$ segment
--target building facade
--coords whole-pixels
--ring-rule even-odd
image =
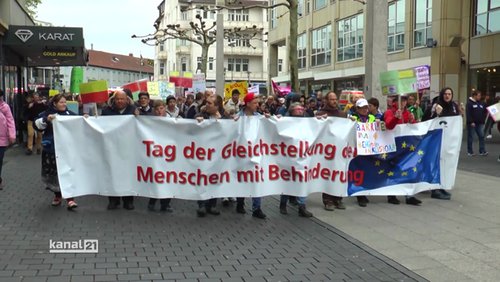
[[[123,55],[100,51],[94,50],[88,50],[88,62],[87,66],[83,66],[83,81],[104,80],[108,81],[108,87],[113,88],[120,87],[131,82],[143,79],[148,79],[148,82],[153,76],[153,60],[151,59],[139,57],[134,57],[133,54]],[[71,81],[71,71],[72,67],[61,67],[59,71],[63,90],[64,89],[69,90]]]
[[[387,70],[407,69],[421,65],[430,65],[431,73],[431,92],[435,92],[445,86],[451,86],[463,102],[473,89],[479,89],[486,93],[497,93],[500,82],[498,74],[500,57],[500,1],[490,0],[392,0],[387,2],[388,14],[386,24],[379,27],[387,30],[387,62]],[[366,35],[366,6],[360,1],[344,0],[298,0],[299,14],[297,47],[298,51],[300,91],[308,94],[321,89],[332,89],[336,91],[347,89],[363,89],[364,82],[366,49],[364,48]],[[289,18],[280,16],[287,13],[287,8],[278,7],[271,11],[269,32],[270,56],[271,65],[278,65],[278,57],[271,54],[280,54],[278,48],[287,44],[289,37]],[[289,73],[279,74],[271,68],[270,78],[276,81],[284,83],[289,81]],[[270,0],[271,4],[284,0]],[[387,0],[376,0],[382,2]]]
[[[199,22],[197,16],[202,18],[208,27],[216,22],[217,13],[224,13],[224,29],[241,29],[242,36],[246,28],[252,28],[252,32],[258,31],[251,39],[245,38],[238,38],[233,34],[224,37],[224,71],[216,71],[216,50],[221,47],[215,43],[209,48],[207,59],[207,68],[206,79],[208,88],[215,88],[215,79],[223,79],[227,82],[234,81],[248,81],[252,84],[257,83],[265,87],[268,77],[268,53],[267,46],[268,18],[268,10],[259,8],[244,10],[213,10],[216,4],[215,0],[180,0],[176,1],[163,1],[159,8],[161,17],[158,22],[160,30],[171,24],[179,24],[181,28],[190,28],[190,22]],[[155,71],[155,80],[167,80],[170,71],[189,72],[195,73],[201,71],[202,51],[201,46],[188,40],[178,39],[169,39],[156,46]],[[281,68],[283,71],[287,68],[283,59],[280,57]],[[267,1],[252,1],[258,4],[267,5]]]

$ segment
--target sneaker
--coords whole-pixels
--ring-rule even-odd
[[[490,134],[486,136],[486,139],[492,139],[492,135]]]
[[[197,216],[199,217],[203,217],[207,214],[206,213],[205,207],[199,207],[197,210]]]
[[[324,209],[328,211],[334,211],[334,207],[333,204],[325,204]]]
[[[133,203],[129,202],[124,202],[123,205],[124,209],[129,210],[134,210],[134,208],[135,208]]]
[[[280,205],[279,209],[281,214],[286,215],[288,214],[286,204],[284,205],[280,204]]]
[[[40,155],[41,153],[41,149],[37,149],[36,152],[37,155]]]
[[[56,196],[56,198],[55,196],[51,204],[53,206],[57,206],[61,205],[61,198]]]
[[[291,196],[290,195],[289,200],[290,205],[294,206],[298,206],[298,202],[296,198],[297,197]]]
[[[25,153],[27,155],[32,155],[33,151],[31,149],[27,149]]]
[[[387,196],[387,199],[388,203],[396,205],[399,205],[400,203],[400,202],[397,198],[396,196]]]
[[[300,206],[298,210],[298,214],[300,217],[304,217],[308,218],[313,216],[313,214],[307,210],[305,206]]]
[[[222,203],[222,204],[224,207],[228,207],[230,205],[230,201],[229,198],[223,198]]]
[[[73,210],[73,209],[78,207],[77,203],[73,200],[71,200],[67,202],[67,209],[69,210]]]
[[[467,156],[472,157],[470,156],[475,156],[475,154],[473,153],[467,153]]]
[[[406,204],[411,205],[419,206],[422,202],[423,201],[421,201],[415,197],[408,197],[410,198],[406,198]]]
[[[244,205],[237,205],[236,210],[237,213],[242,214],[246,214],[246,209],[245,211]]]
[[[432,190],[431,194],[431,198],[443,200],[450,200],[451,198],[451,194],[447,192],[446,191],[441,189],[436,189],[438,190]]]
[[[339,201],[335,201],[334,204],[334,205],[336,209],[340,209],[342,210],[346,209],[345,205],[343,204],[342,200],[337,200]]]
[[[207,207],[206,210],[208,214],[215,215],[220,215],[220,211],[217,208],[213,207]]]
[[[361,207],[366,207],[369,202],[368,198],[365,196],[357,196],[358,205]]]
[[[166,205],[168,206],[161,206],[160,209],[161,212],[165,212],[169,213],[173,212],[173,210],[170,205]]]
[[[265,219],[266,217],[266,216],[262,211],[260,208],[258,209],[254,211],[253,210],[252,216],[260,219]]]
[[[483,152],[478,155],[482,156],[487,156],[488,154],[488,152]]]

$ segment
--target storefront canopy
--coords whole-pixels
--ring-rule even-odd
[[[85,48],[82,28],[56,27],[32,26],[16,26],[10,25],[3,42],[6,56],[7,65],[38,66],[71,66],[86,65],[88,58],[87,52]]]

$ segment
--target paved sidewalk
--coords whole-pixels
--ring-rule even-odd
[[[452,191],[452,201],[437,200],[430,198],[430,193],[421,193],[417,197],[423,201],[421,208],[404,204],[396,206],[387,203],[385,197],[369,197],[370,202],[366,208],[359,207],[354,199],[345,199],[347,209],[330,212],[323,210],[320,195],[311,195],[308,206],[317,218],[339,229],[381,253],[393,259],[404,266],[431,281],[500,281],[500,165],[497,161],[500,151],[500,134],[495,130],[493,139],[487,140],[486,147],[490,154],[486,157],[466,157],[466,141],[462,146],[455,188]]]
[[[136,199],[136,211],[106,211],[107,198],[92,196],[76,199],[81,206],[74,212],[69,212],[63,207],[50,207],[51,193],[43,190],[40,180],[40,159],[37,155],[25,156],[20,148],[8,151],[4,163],[3,177],[7,187],[0,193],[0,281],[156,281],[375,281],[424,281],[426,280],[335,228],[315,219],[299,218],[295,212],[285,216],[278,214],[278,200],[270,196],[264,199],[264,210],[270,217],[266,220],[253,219],[249,214],[243,216],[235,213],[233,208],[223,208],[221,217],[196,218],[194,201],[173,200],[174,214],[146,211],[146,199]],[[49,239],[58,240],[99,239],[99,254],[49,254]],[[350,207],[345,213],[324,214],[318,212],[319,217],[328,222],[327,217],[337,226],[340,216],[356,215],[356,209]],[[378,210],[374,204],[371,211]]]

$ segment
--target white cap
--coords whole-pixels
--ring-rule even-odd
[[[356,107],[361,107],[359,108],[363,107],[368,106],[368,103],[366,99],[362,98],[360,100],[359,98],[356,102]]]

